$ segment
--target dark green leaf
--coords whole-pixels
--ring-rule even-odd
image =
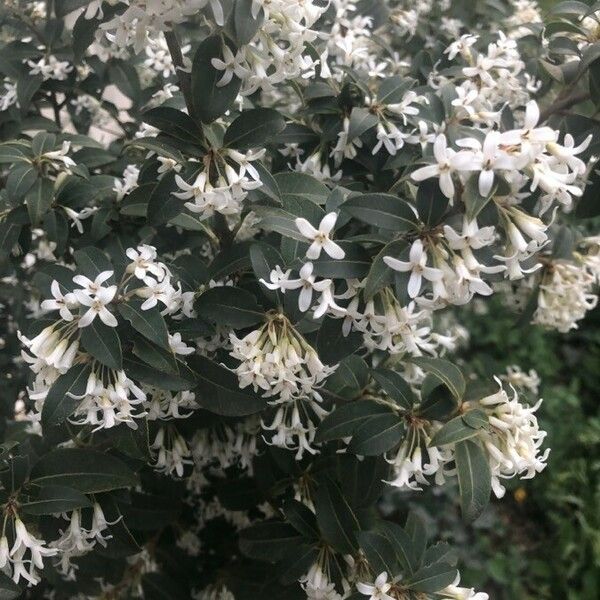
[[[358,546],[355,533],[360,527],[357,519],[338,486],[331,480],[327,480],[320,485],[316,491],[314,499],[317,521],[323,537],[334,549],[343,554],[354,554]]]
[[[237,375],[226,368],[204,357],[196,356],[190,361],[199,381],[196,400],[202,407],[211,412],[226,416],[244,416],[256,413],[266,407],[266,400],[260,397],[247,389],[240,389]]]
[[[82,329],[80,341],[85,350],[104,365],[112,369],[118,370],[122,368],[122,352],[120,340],[117,332],[115,328],[107,326],[99,319],[94,319],[90,325]]]
[[[149,197],[146,215],[150,224],[155,226],[164,224],[181,213],[184,209],[184,201],[172,195],[172,192],[177,191],[178,187],[175,181],[175,172],[173,171],[165,174],[153,190]]]
[[[448,361],[443,359],[424,357],[410,358],[410,360],[425,371],[432,374],[445,384],[450,390],[456,399],[460,401],[464,395],[466,387],[464,378],[461,372],[455,365]]]
[[[292,499],[286,502],[283,509],[286,518],[293,527],[304,536],[308,538],[319,538],[319,531],[314,513],[301,502]]]
[[[192,118],[183,112],[170,107],[160,106],[143,113],[141,118],[145,122],[159,129],[169,136],[185,142],[197,145],[202,141],[203,137],[202,131]]]
[[[264,19],[264,11],[261,7],[255,19],[252,14],[253,0],[233,0],[233,4],[227,25],[227,32],[235,43],[240,47],[249,43],[256,34]]]
[[[2,572],[0,572],[0,600],[12,600],[22,595],[23,591],[19,586],[12,581],[12,579]]]
[[[82,274],[93,280],[101,273],[107,271],[113,271],[114,269],[108,257],[98,248],[90,246],[76,251],[74,254],[75,261],[78,268],[76,273]],[[104,285],[115,283],[112,276]]]
[[[241,81],[234,75],[231,81],[226,85],[222,86],[218,85],[225,73],[215,68],[212,63],[213,58],[223,60],[223,39],[216,35],[207,38],[200,43],[193,60],[191,77],[192,83],[192,94],[195,111],[203,123],[209,123],[217,119],[230,109],[234,102],[240,89]]]
[[[223,142],[224,146],[242,150],[259,147],[263,147],[271,141],[273,137],[285,129],[285,120],[276,110],[265,108],[257,108],[242,112],[231,124],[225,133]]]
[[[361,531],[356,534],[358,542],[366,557],[373,572],[378,574],[384,572],[388,573],[390,579],[399,574],[398,571],[399,567],[395,550],[391,542],[385,536],[380,533],[369,531]]]
[[[398,232],[407,231],[414,228],[418,218],[408,203],[396,196],[389,194],[373,193],[351,196],[342,206],[342,210],[363,222],[373,226]]]
[[[250,257],[253,270],[258,280],[263,280],[270,283],[270,275],[272,270],[277,266],[282,267],[284,264],[283,260],[277,249],[268,244],[262,243],[255,243],[250,248]],[[261,292],[279,306],[283,306],[283,294],[278,290],[270,290],[261,282]]]
[[[362,342],[362,335],[358,332],[352,332],[345,336],[343,330],[343,319],[335,319],[331,317],[326,317],[322,324],[318,335],[316,348],[321,359],[324,363],[333,365],[339,363],[341,360],[355,352],[360,346]]]
[[[75,489],[68,487],[50,485],[42,487],[37,498],[23,503],[19,506],[23,511],[32,515],[48,515],[66,512],[81,508],[91,507],[92,503],[83,493]]]
[[[41,486],[55,485],[69,487],[84,493],[98,493],[121,488],[131,487],[137,485],[137,478],[135,474],[125,463],[110,455],[90,449],[76,448],[63,448],[54,450],[42,457],[34,466],[30,478],[31,482]]]
[[[202,293],[195,302],[195,308],[200,318],[209,322],[236,329],[252,326],[264,320],[264,312],[253,294],[243,289],[230,286],[223,286],[210,289]]]
[[[302,542],[302,538],[294,528],[282,522],[263,522],[252,526],[242,531],[240,535],[240,548],[243,554],[254,559],[275,562],[283,557],[291,545],[295,545]]]
[[[369,111],[369,109],[360,107],[353,108],[350,116],[349,127],[347,137],[347,143],[351,142],[355,139],[360,137],[364,133],[378,124],[379,120],[377,116]]]
[[[479,517],[488,504],[491,491],[491,473],[486,453],[478,443],[472,440],[464,440],[456,444],[455,451],[455,460],[457,468],[463,517],[468,521],[472,521]]]
[[[457,573],[456,569],[445,563],[441,562],[423,567],[411,576],[410,581],[406,584],[409,588],[421,593],[433,593],[438,592],[443,589],[452,584],[456,577]]]
[[[348,448],[348,451],[358,455],[371,456],[376,456],[381,455],[396,446],[404,438],[404,423],[397,414],[389,413],[370,417],[369,419],[362,423],[354,430],[352,440]]]
[[[358,426],[375,416],[383,414],[387,416],[391,414],[389,408],[381,404],[368,400],[359,400],[338,407],[323,419],[316,432],[315,441],[322,442],[344,438],[352,435]]]
[[[32,226],[38,226],[44,216],[51,207],[53,198],[53,183],[47,179],[37,178],[33,186],[28,192],[25,197],[25,201],[30,218]]]
[[[79,364],[74,366],[65,374],[59,376],[48,392],[48,393],[43,405],[41,418],[44,428],[50,427],[63,423],[74,411],[81,401],[77,396],[81,397],[85,391],[88,378],[91,372],[90,364]]]
[[[170,350],[168,335],[168,330],[164,319],[160,312],[159,308],[156,306],[147,310],[142,310],[141,306],[143,302],[139,300],[130,300],[126,303],[122,303],[118,305],[118,311],[126,320],[130,322],[133,328],[149,340],[166,349]]]
[[[373,371],[373,377],[390,398],[396,402],[400,406],[409,411],[412,409],[417,400],[415,395],[409,385],[400,374],[390,369],[379,368]]]
[[[460,415],[444,424],[442,428],[437,431],[431,440],[429,446],[441,446],[458,442],[478,436],[478,430],[470,426],[464,422],[463,417]]]

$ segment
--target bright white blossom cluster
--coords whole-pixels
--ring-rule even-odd
[[[205,163],[204,167],[197,173],[193,179],[189,182],[179,175],[175,176],[178,188],[182,191],[172,193],[175,197],[188,201],[184,204],[191,212],[198,213],[204,218],[211,216],[215,213],[238,216],[242,212],[243,203],[247,196],[249,191],[259,188],[262,184],[259,173],[251,162],[260,160],[265,154],[265,150],[243,153],[230,149],[226,149],[221,156],[215,156],[213,161]]]
[[[539,400],[532,408],[520,403],[516,390],[512,389],[513,395],[510,399],[498,379],[500,390],[496,393],[479,400],[480,404],[488,414],[490,429],[481,434],[489,456],[492,475],[492,489],[498,498],[504,497],[505,489],[499,480],[514,477],[518,475],[523,479],[530,479],[545,468],[550,449],[541,451],[541,446],[546,435],[545,431],[539,429],[535,413],[543,401]]]
[[[457,306],[484,306],[492,294],[507,296],[520,311],[533,296],[532,323],[563,332],[571,331],[597,305],[600,280],[600,238],[574,235],[571,248],[559,248],[559,232],[574,218],[594,172],[593,138],[549,118],[568,94],[546,97],[546,77],[529,69],[528,37],[541,38],[535,57],[556,70],[537,1],[502,0],[506,18],[473,26],[457,18],[451,0],[393,0],[375,3],[344,0],[90,0],[74,14],[78,52],[63,52],[57,43],[24,38],[15,63],[1,73],[0,108],[11,124],[41,106],[18,140],[0,144],[2,257],[31,279],[24,309],[35,325],[17,333],[24,350],[15,364],[29,375],[14,411],[20,434],[46,444],[54,404],[61,402],[64,450],[99,448],[108,460],[129,455],[137,484],[116,486],[115,502],[127,506],[124,517],[88,491],[81,508],[51,513],[56,535],[22,521],[16,491],[3,505],[5,520],[0,545],[0,568],[17,583],[38,584],[48,563],[67,582],[77,582],[86,556],[111,552],[112,528],[133,513],[139,497],[154,510],[156,487],[182,495],[182,513],[124,561],[124,581],[96,580],[103,596],[145,597],[144,577],[161,572],[153,547],[166,537],[191,558],[212,554],[203,537],[213,524],[241,536],[254,525],[301,531],[313,561],[297,582],[309,600],[341,600],[359,594],[369,599],[488,600],[488,596],[447,577],[436,592],[411,591],[409,578],[376,568],[360,542],[342,540],[343,553],[327,537],[319,509],[332,484],[343,493],[344,466],[367,467],[375,456],[386,471],[375,483],[412,493],[459,477],[459,444],[466,440],[481,452],[496,497],[505,495],[504,479],[533,477],[546,467],[545,433],[538,423],[540,377],[513,364],[497,379],[498,392],[466,401],[462,371],[449,360],[467,336]],[[392,441],[383,449],[355,450],[357,428],[382,420]],[[209,579],[201,566],[203,587],[189,592],[199,600],[235,600],[233,581]],[[585,54],[597,35],[597,15],[580,18],[566,35]],[[190,98],[190,89],[224,103],[217,118],[199,118],[204,98]],[[46,18],[46,3],[34,2],[26,8],[28,35]],[[210,40],[218,50],[209,61],[193,59],[190,51]],[[108,141],[85,137],[80,121],[110,134]],[[196,90],[198,62],[214,89]],[[229,310],[249,317],[249,326],[232,327]],[[320,435],[342,413],[339,437]],[[29,133],[54,116],[57,132]],[[396,387],[380,383],[386,369],[402,382]],[[28,99],[17,70],[37,86]],[[177,216],[152,215],[158,200]],[[115,355],[101,355],[105,341],[115,340]],[[216,300],[210,311],[200,309],[209,294]],[[2,284],[19,285],[16,275],[2,278]],[[91,244],[94,260],[79,260]],[[524,391],[536,400],[529,406],[519,395]],[[156,477],[153,490],[145,490],[148,475]],[[15,459],[2,445],[1,461]],[[388,443],[374,435],[362,443]],[[293,523],[294,498],[301,520]]]
[[[97,429],[113,427],[121,422],[136,429],[135,419],[145,416],[150,411],[154,418],[166,419],[180,416],[177,411],[193,404],[193,397],[185,400],[178,396],[176,400],[156,393],[149,398],[147,392],[127,376],[124,370],[108,369],[88,355],[81,347],[80,339],[81,331],[94,323],[96,319],[108,327],[114,328],[119,324],[114,309],[117,303],[133,298],[140,299],[140,310],[144,311],[159,307],[162,313],[174,314],[180,310],[182,303],[181,287],[173,285],[169,268],[157,259],[156,249],[145,245],[126,250],[130,260],[119,284],[114,284],[114,271],[103,271],[92,280],[84,275],[75,275],[72,279],[76,287],[69,291],[55,279],[51,285],[52,298],[41,302],[41,310],[51,313],[57,312],[61,319],[46,327],[31,340],[21,334],[20,338],[26,349],[22,356],[36,375],[28,394],[36,403],[33,421],[38,422],[47,393],[61,374],[65,374],[75,365],[89,365],[90,370],[84,390],[80,395],[71,397],[79,401],[71,422],[81,425],[90,424]],[[170,349],[176,354],[185,355],[195,350],[183,344],[179,333],[169,336]]]

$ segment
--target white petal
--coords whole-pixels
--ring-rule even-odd
[[[480,172],[479,181],[479,191],[482,197],[486,197],[490,194],[494,181],[494,174],[493,170],[484,170]]]
[[[402,272],[406,272],[412,270],[412,265],[407,262],[401,261],[390,256],[385,256],[383,259],[386,265],[396,271]]]
[[[342,260],[345,256],[345,251],[337,244],[330,239],[326,239],[323,245],[323,248],[328,255],[332,258],[336,260]]]
[[[422,281],[422,277],[419,272],[413,271],[411,274],[408,285],[408,293],[410,298],[415,298],[419,293],[421,286]]]
[[[319,231],[327,236],[333,229],[337,220],[337,213],[333,212],[329,212],[321,221],[319,227]]]
[[[301,312],[306,312],[310,307],[312,299],[313,292],[311,287],[303,287],[299,295],[299,300],[298,305]]]
[[[318,235],[318,231],[314,228],[310,222],[303,218],[297,218],[295,221],[296,226],[300,233],[305,237],[309,239],[314,239]]]
[[[320,242],[314,241],[310,246],[305,256],[311,260],[313,260],[318,259],[321,253],[322,245]]]

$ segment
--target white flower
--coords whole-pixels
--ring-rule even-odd
[[[434,177],[439,177],[439,182],[440,188],[446,197],[452,200],[455,192],[454,184],[452,178],[452,174],[454,170],[463,166],[465,162],[465,157],[464,153],[457,154],[453,149],[447,147],[447,141],[444,134],[439,134],[435,140],[433,147],[434,158],[436,162],[433,164],[425,166],[415,170],[410,174],[413,180],[419,182]]]
[[[102,284],[114,275],[114,271],[104,271],[99,273],[93,281],[83,275],[77,275],[73,278],[73,282],[80,286],[84,289],[74,291],[78,300],[85,295],[90,296],[94,295],[102,289]]]
[[[140,245],[137,249],[131,248],[127,249],[126,254],[128,258],[132,261],[127,267],[127,272],[134,274],[136,278],[143,280],[149,272],[158,277],[164,276],[164,270],[156,261],[157,255],[156,250],[153,246],[145,245]]]
[[[309,309],[312,303],[313,291],[322,292],[331,286],[332,282],[329,278],[317,282],[316,277],[313,273],[314,267],[313,263],[307,261],[299,271],[300,278],[289,280],[290,271],[283,273],[279,267],[271,272],[271,283],[261,279],[261,283],[271,290],[281,289],[285,294],[285,290],[301,289],[298,302],[300,311],[305,312]]]
[[[535,101],[533,100],[527,103],[523,127],[522,129],[515,129],[501,133],[501,141],[505,144],[520,144],[522,152],[535,158],[536,150],[536,145],[556,142],[558,136],[558,132],[547,126],[541,127],[537,127],[540,117],[539,107]]]
[[[408,291],[409,297],[414,298],[418,295],[421,288],[422,278],[432,281],[438,281],[442,279],[444,273],[439,269],[426,266],[427,260],[427,254],[423,247],[423,243],[421,239],[416,239],[412,245],[409,254],[409,262],[404,262],[390,256],[383,257],[384,263],[394,270],[401,272],[411,272],[408,285]]]
[[[395,598],[387,593],[392,588],[392,584],[388,582],[388,574],[385,572],[381,572],[374,581],[374,583],[370,584],[360,582],[356,583],[356,587],[359,592],[365,596],[369,596],[369,600],[395,600]]]
[[[319,229],[315,229],[305,218],[297,218],[295,221],[296,227],[303,236],[312,242],[306,254],[307,258],[313,260],[319,258],[322,249],[333,259],[339,260],[345,258],[345,252],[340,246],[331,240],[330,235],[334,227],[337,220],[337,213],[331,212],[324,216],[319,225]]]
[[[236,51],[235,55],[225,43],[223,46],[223,60],[214,57],[211,61],[212,66],[216,69],[225,72],[221,78],[217,83],[217,87],[224,87],[230,83],[235,75],[240,79],[245,79],[251,73],[243,66],[244,60],[244,56],[240,51]]]
[[[29,549],[31,556],[32,565],[40,569],[44,569],[43,557],[56,555],[58,550],[45,547],[45,542],[32,536],[28,531],[26,527],[19,517],[16,517],[14,524],[16,534],[14,543],[10,551],[11,558],[18,554],[20,550]]]
[[[453,583],[436,594],[437,595],[439,594],[443,600],[488,600],[489,597],[487,593],[481,592],[477,592],[472,588],[457,587],[460,582],[460,574],[458,573]]]
[[[543,401],[539,400],[532,408],[519,402],[516,390],[512,387],[513,397],[510,399],[502,387],[501,380],[495,378],[500,388],[496,393],[482,399],[478,402],[488,414],[490,430],[482,429],[480,434],[488,453],[492,478],[492,488],[497,497],[502,497],[506,491],[499,481],[503,478],[510,478],[520,475],[522,479],[528,479],[533,477],[544,469],[550,449],[540,454],[540,448],[546,435],[545,431],[540,430],[535,413]]]
[[[118,322],[114,315],[105,307],[112,302],[117,292],[117,286],[111,286],[107,288],[100,288],[93,297],[83,293],[78,296],[78,299],[81,304],[90,307],[78,321],[78,327],[82,328],[90,325],[94,320],[98,316],[105,325],[112,327],[116,327]]]
[[[55,299],[47,299],[41,302],[41,309],[49,311],[58,310],[62,319],[69,322],[73,320],[74,317],[69,308],[74,308],[78,306],[76,298],[74,294],[70,292],[63,295],[61,291],[58,281],[53,280],[51,287],[51,292]]]
[[[174,353],[181,355],[189,355],[194,353],[195,349],[186,345],[182,340],[181,333],[177,332],[174,334],[169,334],[169,346]]]

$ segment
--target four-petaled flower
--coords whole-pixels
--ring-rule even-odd
[[[414,298],[419,294],[423,278],[433,282],[441,280],[443,276],[443,271],[436,268],[426,266],[427,260],[427,254],[420,239],[416,239],[412,245],[409,254],[409,262],[399,260],[390,256],[385,256],[383,259],[386,265],[395,270],[401,272],[411,272],[408,287],[408,291],[409,297]]]
[[[51,285],[51,292],[55,299],[47,299],[41,302],[41,309],[51,311],[58,310],[62,319],[66,321],[73,321],[74,317],[69,308],[73,308],[78,304],[75,295],[71,292],[64,294],[61,291],[58,281],[54,280]]]
[[[338,260],[345,258],[345,251],[337,244],[331,240],[330,235],[334,227],[337,220],[337,213],[331,212],[324,216],[319,225],[317,230],[310,222],[303,218],[297,218],[295,221],[296,227],[303,236],[312,242],[305,256],[311,260],[319,258],[322,249],[332,258]]]
[[[115,297],[117,290],[117,286],[111,286],[107,288],[100,288],[94,296],[89,296],[85,294],[79,294],[78,299],[81,304],[90,307],[81,318],[78,323],[78,327],[82,328],[90,325],[97,315],[106,326],[115,327],[119,324],[115,317],[106,307]]]
[[[388,583],[388,575],[385,571],[378,575],[373,584],[370,584],[359,582],[355,585],[357,589],[362,595],[369,596],[369,600],[395,600],[395,598],[387,593],[392,589],[392,583]]]

